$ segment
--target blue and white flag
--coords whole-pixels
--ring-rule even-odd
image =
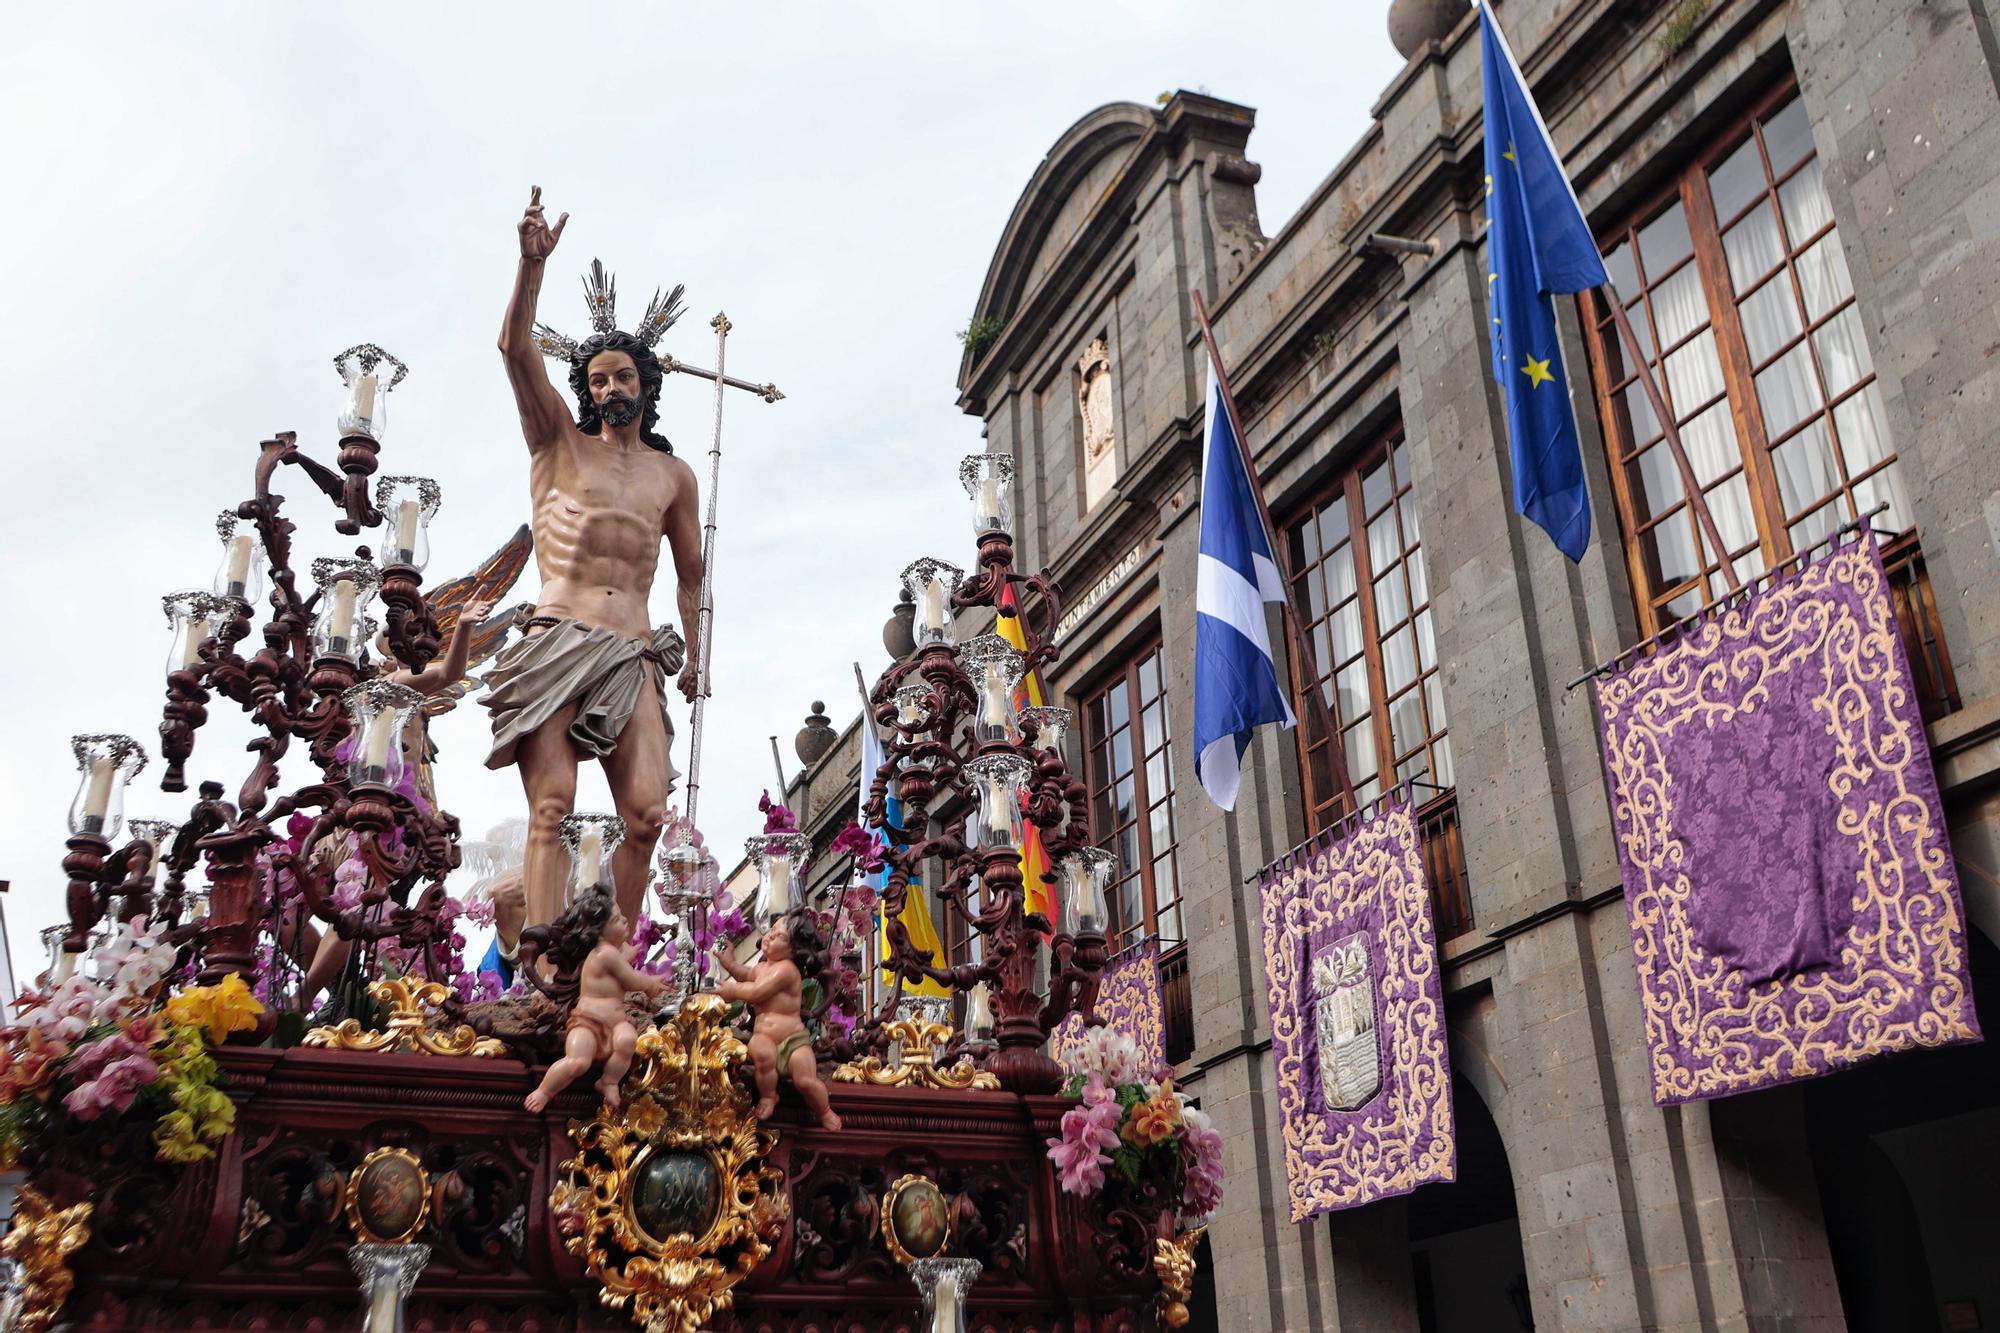
[[[1197,605],[1194,683],[1194,740],[1196,777],[1218,807],[1232,811],[1240,781],[1240,760],[1255,727],[1274,722],[1290,728],[1296,721],[1273,658],[1267,631],[1266,604],[1285,602],[1285,592],[1255,494],[1223,399],[1221,372],[1211,356],[1203,457],[1196,601]]]
[[[1579,561],[1589,539],[1591,522],[1578,433],[1558,338],[1551,293],[1575,293],[1607,282],[1602,259],[1545,126],[1488,5],[1481,9],[1492,365],[1506,401],[1515,509],[1544,528],[1569,559]]]

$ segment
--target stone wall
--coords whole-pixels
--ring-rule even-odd
[[[1373,124],[1274,237],[1255,234],[1249,109],[1183,93],[1158,110],[1121,104],[1092,113],[1058,141],[1005,230],[977,308],[1004,331],[961,376],[962,406],[987,421],[990,448],[1014,455],[1022,476],[1024,564],[1048,564],[1075,596],[1136,549],[1140,563],[1066,637],[1052,693],[1071,703],[1140,636],[1159,635],[1167,663],[1197,1045],[1178,1081],[1214,1115],[1228,1142],[1229,1198],[1210,1235],[1221,1328],[1416,1328],[1401,1203],[1292,1226],[1285,1207],[1252,874],[1305,833],[1292,738],[1265,731],[1247,754],[1238,814],[1224,817],[1199,794],[1189,749],[1202,354],[1186,288],[1206,291],[1274,511],[1285,513],[1392,421],[1403,426],[1415,472],[1476,928],[1444,945],[1455,1064],[1489,1109],[1506,1143],[1536,1328],[1843,1328],[1797,1097],[1773,1094],[1663,1111],[1651,1102],[1619,875],[1588,697],[1565,684],[1637,638],[1636,612],[1594,408],[1578,401],[1598,539],[1576,566],[1512,511],[1503,413],[1486,369],[1479,54],[1473,16],[1420,49],[1375,105]],[[1932,729],[1961,846],[2000,847],[1991,813],[1975,803],[2000,766],[2000,589],[1992,554],[2000,522],[2000,121],[1993,19],[1987,4],[1730,0],[1710,6],[1677,51],[1660,44],[1670,5],[1591,0],[1509,0],[1501,15],[1593,222],[1620,216],[1760,91],[1795,76],[1814,131],[1939,606],[1963,707]],[[1117,393],[1118,483],[1099,507],[1084,509],[1071,366],[1096,335],[1109,338]],[[1384,258],[1359,244],[1377,230],[1432,240],[1433,255]],[[1565,358],[1580,385],[1587,361],[1572,305],[1560,302]],[[1965,878],[1973,920],[2000,923],[1992,884]],[[1063,182],[1090,182],[1095,208],[1053,198]]]

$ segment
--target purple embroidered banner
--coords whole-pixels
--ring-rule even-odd
[[[1163,997],[1158,965],[1159,953],[1157,941],[1148,939],[1110,960],[1101,977],[1094,1010],[1109,1027],[1132,1038],[1149,1070],[1166,1068]],[[1050,1036],[1049,1055],[1068,1068],[1068,1053],[1085,1039],[1084,1014],[1070,1013]]]
[[[1879,554],[1870,538],[1847,543],[1735,605],[1689,626],[1667,645],[1599,681],[1597,705],[1657,1104],[1683,1103],[1815,1076],[1888,1052],[1977,1040],[1960,894],[1926,737]]]
[[[1455,1179],[1456,1157],[1446,1033],[1433,920],[1416,825],[1405,788],[1357,822],[1340,825],[1262,871],[1262,933],[1292,1222],[1406,1193],[1423,1183]]]

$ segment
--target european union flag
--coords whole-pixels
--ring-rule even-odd
[[[1579,560],[1589,538],[1590,518],[1578,434],[1559,346],[1551,293],[1575,293],[1607,282],[1601,257],[1518,66],[1486,4],[1481,4],[1492,367],[1505,392],[1516,510],[1541,525],[1570,560]]]

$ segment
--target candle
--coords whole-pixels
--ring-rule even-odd
[[[790,866],[788,857],[773,855],[767,858],[767,871],[760,902],[760,912],[767,917],[781,916],[789,907]]]
[[[378,378],[373,372],[360,376],[356,381],[354,387],[354,415],[364,430],[371,426]]]
[[[1011,785],[996,776],[988,779],[988,796],[986,816],[987,829],[995,842],[1010,845],[1013,841],[1011,810],[1015,798]]]
[[[369,781],[386,781],[388,753],[394,740],[395,710],[385,706],[371,718],[363,741],[363,767]]]
[[[928,631],[941,631],[945,624],[945,595],[942,580],[934,578],[927,581],[924,588],[924,628]]]
[[[399,1284],[394,1274],[384,1272],[376,1277],[371,1294],[367,1316],[362,1333],[401,1333],[401,1306]]]
[[[948,1273],[940,1275],[935,1290],[933,1333],[960,1333],[958,1298],[955,1278]]]
[[[244,596],[246,591],[253,538],[247,533],[239,532],[230,539],[225,577],[228,594],[235,596]]]
[[[1005,735],[1012,709],[1005,676],[997,665],[989,664],[983,672],[980,719],[981,725],[997,735]]]
[[[986,476],[979,481],[977,489],[977,518],[982,528],[998,526],[1000,515],[998,493],[998,478],[994,476]]]
[[[187,620],[184,642],[180,660],[182,668],[193,668],[200,664],[200,648],[211,633],[209,618],[191,614]]]
[[[421,507],[418,500],[406,499],[399,504],[394,537],[395,546],[390,563],[395,564],[415,564],[416,539]]]
[[[578,883],[580,888],[587,889],[600,883],[603,851],[603,834],[601,829],[593,825],[585,828],[579,837],[578,848]]]
[[[117,766],[113,757],[105,755],[92,761],[82,812],[84,831],[88,833],[102,832],[109,803],[112,782]]]
[[[51,980],[52,985],[59,984],[69,979],[74,972],[78,954],[64,950],[59,956],[58,961]]]
[[[977,1034],[991,1031],[994,1025],[990,1002],[990,992],[987,982],[979,981],[968,995],[966,1022],[966,1029],[969,1034]]]
[[[333,587],[328,636],[328,652],[345,655],[350,653],[357,593],[354,579],[343,578],[337,581]]]

